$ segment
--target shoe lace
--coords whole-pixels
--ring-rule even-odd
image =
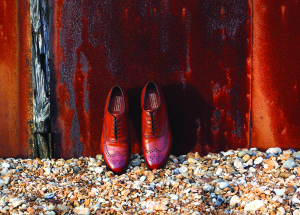
[[[156,133],[158,132],[154,130],[158,128],[154,126],[157,125],[157,119],[153,113],[150,113],[150,117],[147,118],[148,124],[149,126],[150,124],[150,129],[153,131],[149,132],[153,135]]]
[[[113,133],[113,135],[115,135],[116,140],[119,138],[121,137],[117,135],[121,133],[119,130],[121,129],[121,122],[119,118],[118,120],[115,116],[114,118]]]

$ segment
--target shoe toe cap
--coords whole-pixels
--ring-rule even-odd
[[[128,156],[125,154],[121,154],[117,152],[113,155],[106,156],[106,160],[105,158],[108,167],[114,172],[118,174],[120,174],[124,172],[125,171],[128,164],[129,156]]]
[[[168,155],[165,153],[161,153],[156,150],[153,151],[148,153],[147,154],[145,159],[147,166],[151,169],[158,169],[162,167],[165,163]]]

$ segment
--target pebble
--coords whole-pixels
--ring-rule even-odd
[[[8,176],[4,176],[3,178],[5,185],[8,185],[10,182],[11,178]],[[1,181],[0,183],[1,185]]]
[[[82,215],[89,215],[90,213],[90,209],[88,208],[82,207],[78,207],[76,208],[75,209],[75,214]]]
[[[13,207],[14,208],[15,208],[23,204],[24,203],[26,202],[23,200],[17,199],[19,198],[13,198],[15,199],[11,199],[10,201]]]
[[[140,166],[142,162],[140,159],[134,159],[136,160],[132,160],[130,164],[132,167]]]
[[[215,190],[214,186],[210,185],[206,183],[203,187],[203,189],[205,192],[209,192],[210,193],[214,192],[214,188]]]
[[[262,157],[258,157],[254,160],[254,164],[257,165],[262,163],[264,159]]]
[[[286,160],[283,164],[282,166],[287,169],[290,169],[296,167],[297,164],[296,163],[294,160]]]
[[[238,153],[238,157],[242,158],[243,157],[247,154],[247,151],[241,151],[239,152]]]
[[[292,173],[288,172],[281,172],[279,175],[279,177],[286,178],[288,178],[293,175]]]
[[[235,151],[229,151],[221,153],[226,157],[232,155],[236,154],[233,152]]]
[[[299,160],[300,158],[300,151],[293,153],[294,158]]]
[[[274,189],[275,194],[279,196],[283,196],[286,190],[287,189]]]
[[[242,159],[244,163],[245,163],[251,159],[249,158],[251,158],[249,154],[245,154],[247,155],[244,155]]]
[[[219,188],[223,190],[224,189],[228,187],[229,187],[229,183],[227,182],[220,182],[219,184]]]
[[[218,195],[216,201],[215,202],[215,206],[218,207],[222,205],[224,201],[224,198],[220,195]]]
[[[218,168],[215,174],[218,176],[221,175],[222,171],[223,171],[222,168]]]
[[[1,186],[5,185],[5,181],[2,179],[0,179],[0,186]]]
[[[74,172],[77,173],[81,170],[81,168],[77,166],[74,166],[73,169]]]
[[[52,199],[55,195],[52,193],[48,193],[44,195],[44,198],[47,199]]]
[[[125,173],[118,175],[108,170],[104,165],[103,157],[97,154],[96,158],[83,157],[65,160],[61,159],[0,159],[0,214],[75,214],[143,214],[147,213],[158,214],[162,213],[177,214],[251,214],[257,205],[254,201],[262,201],[266,206],[258,208],[260,214],[294,214],[300,203],[299,195],[300,187],[299,175],[300,175],[299,161],[295,156],[297,152],[286,150],[266,159],[269,154],[256,150],[239,149],[220,153],[210,153],[205,156],[201,156],[197,153],[192,153],[187,156],[183,155],[177,157],[172,155],[163,169],[148,170],[144,162],[143,155],[133,154],[130,161],[140,161],[141,163],[133,168],[129,166]],[[284,167],[286,161],[297,163],[293,170]],[[9,168],[2,166],[3,162],[9,164]],[[260,158],[261,162],[257,162]]]
[[[100,174],[105,170],[101,167],[96,167],[94,171],[99,174]]]
[[[244,212],[246,213],[250,211],[255,211],[265,206],[264,202],[261,200],[255,200],[251,202],[250,202],[245,205]]]
[[[281,148],[277,147],[275,148],[270,148],[265,152],[268,154],[280,154],[282,152]]]
[[[239,197],[235,195],[230,199],[230,203],[229,203],[231,207],[236,207],[240,205],[240,201],[241,202]]]
[[[243,164],[241,160],[242,159],[237,158],[234,162],[234,167],[237,169],[243,169]]]
[[[181,174],[187,172],[188,170],[188,168],[184,166],[183,166],[179,168],[179,171]]]
[[[9,169],[11,166],[9,163],[3,162],[2,165],[3,168],[5,168]]]

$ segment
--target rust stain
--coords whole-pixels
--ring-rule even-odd
[[[34,157],[33,141],[32,102],[31,71],[31,45],[30,22],[29,1],[24,0],[14,1],[5,1],[5,0],[0,3],[0,60],[0,117],[1,121],[0,130],[0,145],[1,149],[0,153],[0,157]]]
[[[53,14],[52,53],[54,72],[52,78],[52,126],[54,138],[55,157],[63,157],[94,156],[100,153],[100,140],[102,129],[103,111],[107,94],[113,85],[118,84],[128,91],[130,111],[130,137],[133,153],[141,152],[141,125],[140,94],[143,87],[148,81],[152,80],[162,87],[166,100],[174,142],[173,153],[178,154],[193,151],[208,152],[248,146],[248,138],[250,106],[250,97],[249,58],[251,54],[251,30],[249,22],[251,14],[248,2],[240,0],[222,1],[140,1],[128,0],[117,3],[110,1],[91,1],[77,2],[65,0],[53,0],[54,10]],[[216,125],[218,130],[213,129]]]
[[[299,100],[300,92],[298,88],[300,77],[299,73],[300,67],[299,63],[300,57],[300,20],[299,16],[300,8],[300,3],[294,0],[290,1],[269,2],[260,0],[262,1],[254,1],[253,34],[253,110],[253,146],[263,149],[278,146],[284,148],[290,148],[299,149],[300,137],[299,131],[300,127],[300,115],[298,114],[300,106]]]

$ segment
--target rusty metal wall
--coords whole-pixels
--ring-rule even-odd
[[[247,1],[243,0],[204,0],[192,1],[148,0],[86,1],[52,0],[50,41],[51,99],[52,132],[55,157],[63,157],[94,156],[100,153],[99,145],[101,136],[104,104],[108,92],[113,85],[118,84],[125,88],[129,96],[130,114],[130,136],[133,152],[141,152],[140,109],[140,94],[143,87],[151,79],[161,86],[166,98],[171,126],[174,138],[173,154],[182,154],[190,151],[209,152],[249,146],[263,149],[276,146],[299,149],[300,116],[298,112],[299,108],[300,31],[299,2],[295,0],[268,1],[264,0]],[[36,157],[33,141],[33,132],[30,16],[29,0],[8,1],[2,0],[0,6],[0,157]]]
[[[32,112],[31,57],[31,40],[30,23],[29,0],[22,0],[16,1],[2,0],[0,3],[0,157],[34,157],[33,136]]]
[[[253,14],[253,75],[252,106],[253,120],[252,145],[263,149],[276,146],[287,148],[300,148],[300,116],[299,112],[300,108],[300,92],[299,88],[300,80],[300,4],[299,0],[282,0],[274,1],[261,0],[254,1]]]
[[[247,147],[249,143],[250,98],[251,48],[251,3],[246,0],[202,0],[198,1],[142,0],[93,1],[53,0],[52,30],[51,41],[52,47],[51,110],[54,151],[56,157],[94,156],[101,152],[99,147],[102,128],[103,112],[106,96],[112,86],[118,84],[125,88],[129,96],[130,116],[130,136],[133,152],[141,152],[141,125],[140,94],[143,87],[151,79],[161,86],[166,98],[171,127],[174,139],[173,153],[181,154],[196,150],[202,153],[240,147]]]

